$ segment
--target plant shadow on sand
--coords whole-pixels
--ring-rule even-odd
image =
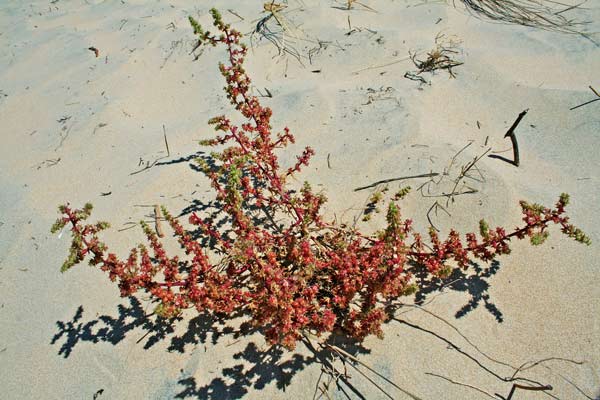
[[[458,269],[454,269],[451,275],[445,279],[434,282],[425,282],[423,276],[416,276],[420,289],[415,298],[415,303],[419,305],[425,305],[429,296],[446,288],[453,291],[466,292],[470,297],[469,301],[455,313],[455,318],[461,318],[476,309],[482,302],[488,312],[493,315],[497,322],[503,322],[503,314],[491,300],[488,291],[490,287],[489,279],[499,271],[500,267],[500,263],[494,259],[486,268],[477,263],[471,263],[471,269],[467,271]]]
[[[109,343],[116,346],[130,335],[143,334],[136,342],[147,349],[164,340],[169,340],[167,351],[187,354],[196,345],[211,343],[215,345],[222,339],[236,339],[257,331],[248,323],[243,323],[237,329],[226,325],[224,320],[202,314],[189,320],[184,333],[179,335],[175,333],[177,323],[184,319],[166,320],[146,314],[144,305],[135,297],[128,297],[128,304],[119,304],[117,316],[103,315],[93,320],[84,321],[84,309],[82,305],[78,307],[71,321],[56,321],[58,330],[50,342],[54,345],[61,344],[58,354],[65,358],[69,358],[76,347],[84,343]],[[252,389],[260,390],[274,381],[277,388],[284,391],[296,374],[307,366],[326,359],[328,351],[312,349],[312,355],[292,353],[278,346],[274,346],[262,351],[254,342],[249,341],[243,350],[234,354],[233,359],[240,361],[236,365],[221,369],[219,376],[204,386],[199,386],[193,376],[183,377],[177,383],[184,387],[174,398],[187,398],[191,397],[215,399],[230,398],[239,398]],[[339,347],[351,354],[369,353],[367,349],[355,342],[342,337],[330,338]]]
[[[79,306],[70,321],[57,321],[57,332],[51,340],[52,345],[61,344],[57,354],[67,359],[77,346],[86,343],[109,343],[116,346],[130,335],[141,335],[136,342],[148,349],[160,342],[169,340],[168,351],[186,354],[196,345],[208,344],[217,345],[221,339],[236,340],[257,330],[248,323],[243,323],[237,328],[225,325],[225,320],[202,314],[187,321],[187,327],[182,334],[175,334],[177,323],[183,322],[183,317],[176,320],[166,320],[147,313],[144,304],[135,297],[129,297],[126,304],[119,305],[117,315],[104,315],[92,320],[85,321],[83,305]],[[249,341],[243,349],[233,355],[235,365],[222,368],[218,375],[205,385],[199,383],[193,375],[181,377],[176,383],[181,387],[174,398],[192,398],[207,399],[240,398],[252,390],[259,390],[274,382],[277,388],[283,392],[297,373],[316,363],[326,369],[334,367],[328,361],[332,359],[332,351],[326,347],[316,348],[305,342],[299,345],[304,349],[303,354],[289,351],[275,345],[262,351],[256,343]],[[445,281],[424,287],[416,296],[417,304],[423,304],[431,294],[439,293],[440,288],[466,292],[472,296],[469,302],[459,309],[455,315],[458,319],[473,310],[483,301],[487,309],[501,322],[501,314],[490,301],[486,291],[489,285],[486,280],[499,269],[496,263],[486,270],[478,268],[478,275],[454,274]],[[353,356],[368,354],[369,350],[343,335],[335,334],[326,343],[334,345]],[[340,391],[349,384],[351,391],[360,392],[350,381],[335,383]],[[353,376],[353,382],[361,376]]]
[[[231,367],[223,368],[220,376],[215,378],[208,384],[203,386],[198,384],[194,376],[185,377],[179,380],[178,384],[184,387],[174,398],[182,398],[216,399],[231,398],[239,398],[245,395],[251,389],[260,390],[272,382],[275,382],[277,389],[284,391],[291,382],[294,375],[309,365],[318,361],[316,356],[309,357],[296,353],[290,357],[286,357],[287,350],[277,347],[271,347],[265,351],[260,350],[255,343],[251,342],[246,345],[244,350],[235,354],[234,359],[242,362]]]
[[[226,320],[217,316],[201,314],[187,321],[187,327],[182,334],[176,334],[177,324],[184,322],[182,317],[171,320],[160,318],[153,313],[147,314],[147,307],[137,297],[127,297],[128,304],[119,304],[116,316],[103,315],[93,320],[84,321],[84,305],[79,305],[71,321],[56,321],[57,331],[50,344],[61,344],[57,354],[67,359],[77,346],[83,343],[109,343],[116,346],[129,335],[142,334],[136,343],[142,344],[145,350],[160,342],[170,340],[167,350],[184,354],[195,345],[211,343],[215,346],[221,338],[236,339],[256,332],[257,328],[246,322],[235,328],[226,325]],[[214,399],[242,397],[252,389],[259,390],[273,382],[279,390],[285,391],[296,374],[308,366],[316,363],[329,370],[336,370],[332,363],[332,348],[313,346],[310,342],[302,341],[303,354],[288,351],[276,345],[262,351],[250,338],[244,349],[234,354],[233,359],[240,361],[236,365],[222,368],[219,375],[206,385],[199,384],[194,376],[183,376],[177,383],[183,388],[174,398],[205,398]],[[500,264],[495,260],[486,268],[474,263],[468,271],[455,270],[447,279],[428,280],[425,275],[415,277],[420,288],[415,298],[415,305],[425,305],[429,297],[443,290],[466,292],[470,297],[469,301],[456,312],[455,317],[460,318],[472,311],[482,303],[498,322],[502,322],[502,314],[490,300],[487,290],[490,286],[488,279],[499,270]],[[357,342],[339,334],[332,334],[326,343],[332,345],[353,357],[370,352]],[[179,213],[180,217],[196,212],[204,212],[219,222],[221,206],[216,202],[195,200]],[[191,169],[198,172],[198,166],[192,162],[199,157],[210,163],[210,159],[201,151],[181,158],[156,164],[156,166],[165,166],[188,162]],[[348,381],[338,376],[334,384],[342,391],[341,384],[361,398],[360,391]],[[264,217],[258,221],[264,223],[276,223]],[[226,220],[216,224],[222,228],[226,228]],[[212,243],[202,243],[204,247]],[[229,318],[242,317],[237,315]]]

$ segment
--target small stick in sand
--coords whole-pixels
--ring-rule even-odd
[[[155,227],[157,234],[160,238],[164,237],[164,233],[162,229],[161,222],[160,223],[161,214],[159,205],[155,205],[154,207],[155,221]]]
[[[395,61],[379,65],[374,65],[367,67],[352,72],[353,75],[356,75],[364,71],[381,68],[389,66],[406,61],[410,60],[410,57],[406,57]]]
[[[164,123],[163,126],[163,132],[165,144],[167,152],[167,157],[170,157],[170,152],[168,143],[166,133],[166,129]]]
[[[487,154],[492,150],[489,147],[486,151],[479,156],[475,157],[470,163],[466,165],[461,168],[461,172],[459,176],[455,181],[454,187],[448,196],[446,203],[446,207],[448,207],[450,200],[454,203],[454,195],[459,194],[476,193],[477,191],[471,188],[467,187],[470,190],[463,192],[457,192],[458,186],[463,179],[468,176],[467,173],[473,168],[478,170],[476,166],[477,162],[483,158]],[[465,146],[461,151],[465,149],[468,146]]]
[[[597,98],[591,100],[570,108],[570,110],[574,110],[576,109],[600,100],[600,93],[597,91],[590,85],[589,88],[597,97]]]
[[[355,192],[358,191],[367,189],[372,188],[379,185],[396,181],[403,180],[419,178],[434,177],[439,175],[439,173],[428,173],[424,174],[408,176],[404,176],[400,177],[381,180],[366,186],[360,187],[354,189]]]
[[[427,218],[430,225],[436,232],[440,232],[440,231],[433,223],[430,214],[434,210],[437,216],[437,210],[440,209],[444,211],[447,215],[451,217],[451,214],[442,206],[436,201],[430,208],[427,213]]]
[[[435,373],[429,372],[424,373],[428,375],[443,379],[453,384],[470,388],[475,390],[493,399],[497,399],[498,398],[494,396],[490,393],[480,388],[470,384],[454,380],[448,377],[444,376]]]
[[[514,393],[517,388],[524,390],[535,391],[548,391],[553,389],[553,387],[549,385],[537,386],[528,386],[515,383],[514,383],[512,388],[506,400],[511,400]]]
[[[240,19],[242,21],[246,20],[245,19],[233,10],[231,9],[226,10],[233,15],[234,15]]]
[[[93,400],[96,400],[98,397],[104,393],[104,389],[99,389],[93,396]]]
[[[519,152],[517,140],[514,131],[528,111],[528,108],[520,113],[515,121],[503,138],[510,137],[512,143],[513,149],[513,164],[518,167],[520,163]]]
[[[93,51],[97,59],[98,56],[99,58],[99,50],[95,47],[91,46],[93,47],[89,47],[88,50]]]

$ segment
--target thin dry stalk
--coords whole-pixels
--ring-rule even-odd
[[[456,381],[452,379],[438,374],[427,372],[426,375],[428,375],[443,379],[453,384],[473,389],[493,399],[497,399],[497,397],[486,391],[473,385],[467,383]]]
[[[480,160],[492,150],[489,147],[484,153],[479,156],[475,157],[472,162],[461,168],[461,172],[455,181],[454,187],[447,196],[446,206],[448,206],[450,201],[454,202],[455,200],[454,198],[457,194],[474,193],[477,191],[475,189],[465,192],[461,193],[456,191],[460,183],[468,176],[468,172],[473,169],[479,160]]]
[[[408,307],[417,309],[430,315],[436,319],[442,322],[453,330],[480,354],[490,361],[510,368],[516,371],[512,378],[516,377],[516,375],[519,371],[523,371],[532,367],[544,361],[554,360],[555,358],[548,359],[535,363],[531,366],[524,368],[528,363],[523,364],[520,369],[513,366],[505,362],[493,358],[483,351],[476,345],[454,325],[444,318],[420,305],[414,304],[409,304],[401,303],[402,307]]]
[[[589,35],[580,29],[588,23],[571,19],[565,15],[570,11],[581,9],[585,1],[571,5],[552,0],[461,0],[462,2],[472,14],[486,18],[495,21],[526,26],[551,31],[580,35],[595,43],[596,43]]]
[[[162,228],[161,221],[162,213],[161,213],[159,205],[155,205],[154,207],[155,227],[156,232],[159,238],[160,237],[161,238],[165,236]]]
[[[570,110],[574,110],[576,109],[584,106],[597,101],[600,101],[600,93],[598,93],[590,84],[589,89],[598,97],[596,98],[591,100],[570,108]]]
[[[437,217],[438,211],[442,211],[451,217],[450,213],[447,209],[452,201],[454,204],[456,196],[479,193],[479,190],[468,185],[465,180],[469,179],[481,183],[485,181],[485,178],[477,166],[477,163],[491,151],[491,148],[486,149],[483,153],[475,157],[469,162],[460,167],[460,171],[454,178],[450,177],[452,170],[458,168],[456,162],[458,158],[473,142],[470,142],[455,154],[441,173],[436,173],[431,175],[440,177],[437,181],[432,178],[421,185],[416,189],[425,198],[446,198],[446,203],[444,207],[437,199],[427,211],[427,218],[430,225],[436,232],[440,231],[433,223],[431,216],[433,212]],[[447,191],[437,188],[442,185],[451,188],[447,184],[452,185],[451,189]],[[476,172],[480,177],[473,176],[472,172]],[[432,186],[437,189],[432,191]]]
[[[339,347],[334,345],[324,344],[323,346],[339,354],[341,358],[346,358],[351,361],[362,366],[384,380],[403,393],[415,400],[422,400],[421,398],[407,391],[399,386],[395,383],[384,376],[378,372],[373,368]],[[381,391],[389,397],[393,398],[373,381],[355,366],[351,363],[348,363],[355,369],[364,376],[374,385]]]

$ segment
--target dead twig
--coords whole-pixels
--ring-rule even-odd
[[[99,50],[95,47],[91,46],[93,47],[90,47],[87,49],[93,52],[94,52],[96,58],[100,57],[99,56]]]
[[[384,376],[367,364],[361,361],[357,358],[337,346],[328,344],[323,344],[322,346],[329,349],[354,362],[364,367],[403,393],[415,400],[422,400],[421,398],[407,391],[399,386],[395,383]],[[348,363],[366,378],[381,391],[389,397],[393,399],[393,398],[370,378],[357,368],[351,363]]]
[[[551,357],[543,359],[536,361],[529,361],[524,363],[516,369],[512,376],[513,379],[519,372],[522,372],[549,361],[559,361],[566,362],[578,365],[584,364],[584,361],[577,361],[569,359],[557,357]]]
[[[63,126],[62,130],[59,133],[60,137],[60,141],[58,145],[56,146],[54,150],[56,151],[60,148],[61,148],[63,144],[68,137],[73,126],[74,125],[72,125],[67,128],[66,126]]]
[[[342,383],[359,398],[363,400],[366,400],[366,398],[349,380],[349,376],[345,373],[340,372],[335,366],[316,349],[309,338],[304,334],[302,341],[307,348],[311,351],[326,369],[325,372],[330,373],[335,378],[335,382],[339,390],[343,392],[349,400],[350,398],[343,388],[340,384],[340,382]]]
[[[451,217],[451,214],[442,206],[436,201],[430,208],[426,214],[428,221],[430,225],[435,231],[440,232],[440,231],[433,223],[430,214],[435,208],[436,216],[438,208],[444,211],[447,215]]]
[[[445,207],[449,207],[451,201],[454,202],[456,196],[470,194],[474,194],[479,192],[479,190],[466,184],[466,178],[470,179],[480,183],[485,181],[485,178],[477,166],[477,163],[487,154],[492,150],[489,148],[484,152],[460,168],[460,172],[456,178],[450,178],[452,171],[455,167],[457,159],[473,142],[464,145],[458,152],[455,153],[441,173],[436,175],[440,177],[437,181],[432,178],[420,185],[416,190],[420,192],[423,198],[447,198]],[[449,217],[451,215],[448,210],[441,205],[439,201],[435,201],[428,210],[426,215],[429,223],[432,228],[439,232],[439,230],[432,221],[432,212],[438,213],[440,209],[445,212]],[[452,185],[449,191],[438,190],[432,191],[431,187],[440,185],[443,183]],[[476,171],[479,176],[479,178],[472,175],[470,171]]]
[[[416,81],[421,83],[422,84],[427,84],[429,83],[426,79],[419,75],[409,71],[404,74],[404,77],[410,80]]]
[[[414,175],[410,176],[406,176],[381,180],[366,186],[355,188],[354,191],[359,191],[372,188],[378,186],[378,185],[392,182],[402,180],[421,178],[434,177],[439,175],[439,173],[425,173],[427,174]]]
[[[164,237],[164,232],[162,228],[161,221],[161,213],[159,205],[155,205],[154,208],[155,227],[158,237],[160,238]]]
[[[408,307],[417,309],[430,315],[436,319],[440,321],[452,329],[472,347],[480,354],[490,361],[511,368],[517,372],[512,376],[514,378],[519,371],[519,369],[507,363],[493,358],[484,352],[476,345],[455,326],[446,319],[418,304],[409,304],[401,303],[401,307]],[[550,359],[542,360],[529,367],[525,368],[528,369],[542,362],[552,360],[555,358]],[[527,364],[526,362],[522,367]],[[525,369],[520,369],[522,371]]]
[[[170,152],[168,143],[167,138],[165,125],[164,124],[162,125],[163,129],[163,134],[166,148],[167,154],[166,158],[167,157],[170,157]]]
[[[528,108],[519,114],[517,118],[509,129],[504,136],[504,138],[509,137],[511,141],[512,145],[513,153],[513,159],[512,161],[500,156],[494,155],[490,155],[491,158],[495,158],[503,160],[507,162],[511,163],[517,167],[520,165],[519,149],[518,144],[515,133],[515,130],[523,118],[527,114]]]
[[[455,326],[447,320],[420,305],[400,303],[401,307],[415,308],[430,315],[448,326],[453,330],[473,348],[484,357],[490,361],[514,370],[514,373],[506,380],[511,381],[518,379],[518,374],[548,362],[555,361],[564,362],[582,366],[585,362],[559,357],[550,357],[534,361],[528,361],[516,367],[508,363],[493,358],[483,351],[477,346]],[[483,391],[479,388],[465,383],[455,381],[447,377],[431,373],[427,374],[444,379],[452,383],[468,387],[489,395],[490,393]],[[585,393],[575,384],[560,374],[556,374],[571,385],[583,395],[591,400],[592,398]],[[525,390],[543,390],[544,387],[552,387],[548,385],[544,386],[536,383],[537,386],[525,386],[528,388],[532,387],[537,389],[526,389],[520,385],[516,386]],[[553,372],[552,369],[544,365],[544,367]],[[549,394],[550,397],[555,397]]]
[[[497,397],[486,391],[482,389],[472,385],[454,380],[450,378],[438,374],[427,372],[425,374],[443,379],[453,384],[462,386],[470,388],[475,390],[493,399],[497,399]]]
[[[456,344],[450,340],[436,332],[412,323],[406,320],[395,317],[392,317],[391,319],[412,328],[431,335],[442,341],[448,345],[453,349],[473,362],[484,371],[499,380],[499,381],[516,383],[516,381],[519,381],[535,385],[530,387],[544,388],[548,386],[534,380],[527,378],[517,376],[509,377],[503,377],[493,370],[485,365],[479,360],[461,348]]]
[[[473,141],[470,141],[470,142],[458,151],[452,158],[449,163],[448,167],[446,167],[444,171],[444,175],[448,175],[454,163],[459,155],[470,146],[473,144]]]
[[[231,9],[226,10],[233,15],[237,17],[242,21],[246,20],[245,19],[233,10]]]
[[[574,110],[576,109],[600,100],[600,93],[598,93],[590,84],[589,89],[598,97],[596,98],[591,100],[573,107],[571,108],[570,109],[570,110]]]
[[[510,137],[513,148],[513,159],[514,165],[518,167],[520,163],[519,154],[518,144],[515,133],[514,131],[523,118],[527,114],[528,108],[519,114],[517,118],[504,137]]]
[[[411,60],[411,57],[407,57],[387,63],[379,65],[374,65],[357,70],[352,72],[353,75],[357,75],[361,72],[373,69],[377,69],[382,68],[400,63],[406,61]]]
[[[528,386],[515,383],[514,383],[508,396],[505,400],[511,400],[513,395],[517,388],[519,389],[531,391],[548,391],[553,389],[553,387],[549,385],[535,386]]]
[[[449,204],[450,200],[454,201],[454,193],[463,194],[456,191],[460,183],[467,175],[470,170],[475,167],[476,163],[480,160],[492,150],[489,147],[484,153],[479,156],[475,157],[470,163],[465,166],[461,167],[461,172],[456,180],[453,188],[447,196],[448,196],[446,204],[446,208]]]
[[[366,379],[374,386],[386,396],[392,400],[394,400],[394,397],[393,397],[384,389],[379,385],[372,379],[362,371],[354,365],[351,363],[348,364],[353,368]]]
[[[92,135],[96,135],[95,134],[97,130],[107,126],[109,124],[105,123],[99,123],[94,129]]]
[[[332,45],[337,48],[341,51],[345,51],[345,49],[339,45],[339,43],[334,44],[334,43],[329,41],[325,41],[317,39],[317,42],[318,46],[316,46],[308,50],[307,54],[309,59],[309,62],[312,66],[313,62],[313,57],[319,54],[323,51],[327,50],[330,45]]]
[[[150,162],[146,162],[146,165],[141,169],[130,173],[130,176],[133,175],[143,172],[150,169],[157,164],[159,160],[167,157],[161,157],[161,158],[154,160],[151,164]],[[142,161],[141,158],[140,161]]]
[[[37,171],[43,167],[47,167],[46,168],[57,165],[61,160],[61,157],[59,157],[55,159],[48,159],[36,165],[37,169],[36,167]]]

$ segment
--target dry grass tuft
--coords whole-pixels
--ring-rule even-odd
[[[452,69],[463,64],[463,62],[454,59],[459,52],[460,40],[455,37],[448,37],[440,32],[435,39],[435,47],[428,53],[425,60],[419,60],[416,53],[409,53],[411,59],[417,69],[416,71],[408,72],[405,75],[406,78],[424,83],[428,83],[422,75],[425,72],[434,73],[439,70],[446,70],[452,78],[457,77]]]
[[[482,16],[495,21],[526,26],[535,28],[564,33],[581,35],[597,44],[582,28],[588,23],[568,18],[567,14],[571,11],[581,9],[586,0],[576,4],[571,5],[552,0],[461,0],[468,10],[478,16]]]

